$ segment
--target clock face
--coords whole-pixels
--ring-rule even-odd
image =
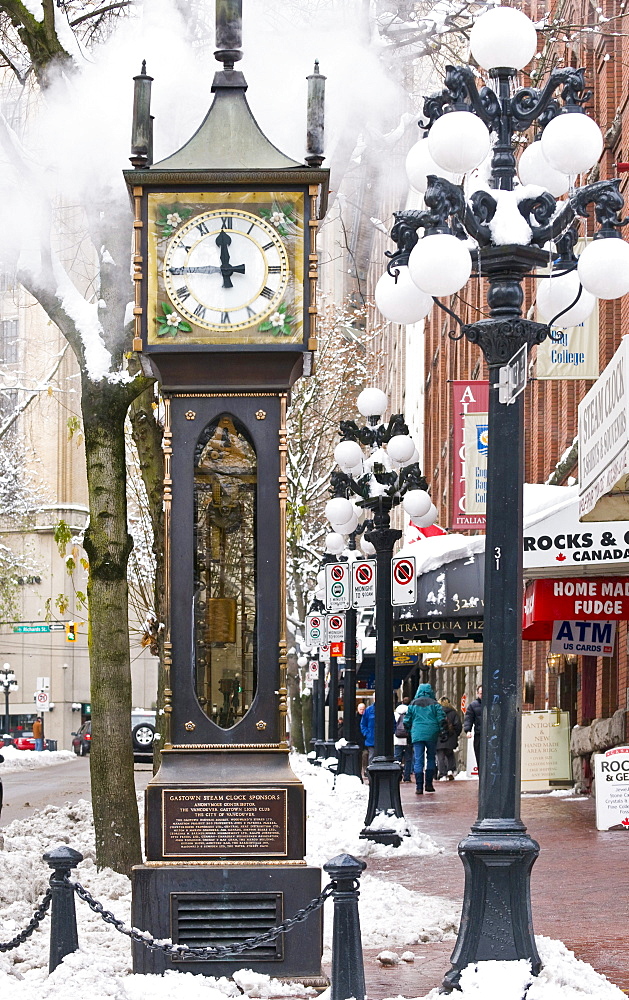
[[[193,216],[177,229],[164,254],[163,277],[165,289],[175,309],[199,327],[215,332],[245,330],[276,312],[286,291],[290,273],[287,250],[277,230],[262,218],[246,211],[233,208],[207,211]]]
[[[196,344],[298,343],[303,340],[304,224],[304,195],[297,191],[256,191],[248,192],[151,192],[148,196],[148,344]]]

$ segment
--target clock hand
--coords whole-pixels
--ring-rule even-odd
[[[205,266],[191,267],[181,267],[169,268],[169,273],[175,275],[198,273],[212,274],[215,273],[221,273],[222,269],[220,266],[206,265]]]
[[[221,270],[223,277],[223,287],[228,288],[233,287],[231,277],[234,272],[245,273],[245,264],[232,266],[230,262],[229,247],[231,243],[231,239],[223,229],[217,237],[215,242],[220,249],[221,263]]]

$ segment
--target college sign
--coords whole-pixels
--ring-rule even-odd
[[[590,577],[571,579],[544,578],[531,581],[526,588],[523,623],[523,638],[529,640],[552,640],[553,623],[558,621],[569,622],[583,621],[594,622],[629,620],[629,577]]]

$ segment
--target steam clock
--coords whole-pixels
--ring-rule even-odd
[[[146,791],[146,861],[133,874],[133,924],[178,944],[235,944],[288,918],[320,892],[320,870],[305,864],[305,792],[289,765],[286,732],[286,637],[284,633],[286,460],[285,418],[289,386],[310,371],[316,343],[316,229],[326,205],[327,171],[321,169],[323,81],[317,70],[309,80],[309,156],[303,166],[283,154],[264,136],[248,108],[244,75],[233,67],[240,58],[240,2],[217,2],[217,59],[224,64],[213,82],[214,101],[201,127],[181,149],[157,164],[151,162],[150,79],[144,69],[135,82],[132,170],[124,172],[135,209],[135,347],[160,381],[165,411],[166,626],[164,747],[161,766]],[[320,912],[277,941],[230,960],[176,961],[135,945],[134,971],[159,973],[170,967],[212,976],[229,975],[238,965],[322,987]]]

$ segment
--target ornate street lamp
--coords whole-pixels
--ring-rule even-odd
[[[0,669],[0,688],[4,691],[5,699],[5,725],[4,732],[9,735],[10,725],[9,698],[11,692],[17,692],[19,689],[14,671],[11,668],[9,663],[4,663],[2,669]]]
[[[618,180],[600,181],[572,191],[570,179],[594,166],[604,148],[600,128],[583,112],[587,94],[582,69],[554,68],[544,88],[514,88],[514,79],[535,55],[537,39],[533,23],[517,9],[501,7],[485,12],[475,23],[470,40],[472,56],[487,73],[488,84],[477,90],[475,73],[470,66],[447,66],[444,90],[424,100],[427,135],[409,157],[413,185],[424,189],[426,210],[399,212],[391,234],[398,247],[377,287],[376,298],[383,315],[398,322],[413,322],[428,314],[428,298],[456,294],[473,274],[488,279],[489,318],[461,326],[459,335],[480,346],[490,371],[489,435],[483,677],[483,734],[477,822],[459,848],[465,870],[465,898],[459,935],[444,987],[457,986],[461,970],[474,960],[528,958],[536,974],[541,966],[533,935],[529,877],[540,848],[526,832],[519,811],[522,565],[523,395],[507,406],[498,397],[499,371],[521,347],[542,343],[557,319],[570,326],[581,307],[594,308],[593,297],[616,298],[629,291],[629,245],[620,238],[623,204]],[[523,278],[550,264],[552,274],[540,299],[548,325],[522,318]],[[577,217],[587,217],[593,204],[599,229],[577,261],[571,228]],[[463,187],[452,180],[477,167],[491,152],[490,181],[467,197]],[[538,134],[516,165],[515,138],[536,123]],[[571,190],[562,202],[555,197]]]
[[[340,421],[341,441],[335,449],[335,458],[342,471],[333,473],[332,484],[336,496],[326,504],[326,514],[336,534],[350,534],[358,527],[358,516],[349,495],[360,497],[357,506],[370,512],[373,527],[363,535],[375,552],[376,581],[375,728],[374,758],[368,768],[370,783],[369,799],[362,837],[398,847],[402,840],[394,820],[403,818],[400,790],[401,769],[393,754],[393,628],[391,598],[391,562],[394,546],[403,532],[390,526],[391,511],[402,502],[411,516],[431,518],[424,523],[435,523],[437,512],[427,492],[427,483],[419,469],[417,451],[401,414],[393,415],[386,426],[380,421],[387,407],[387,397],[379,389],[368,388],[360,394],[357,401],[358,410],[369,422],[360,428],[353,420]],[[390,828],[382,823],[385,817],[392,819]],[[363,447],[370,449],[366,456]]]

